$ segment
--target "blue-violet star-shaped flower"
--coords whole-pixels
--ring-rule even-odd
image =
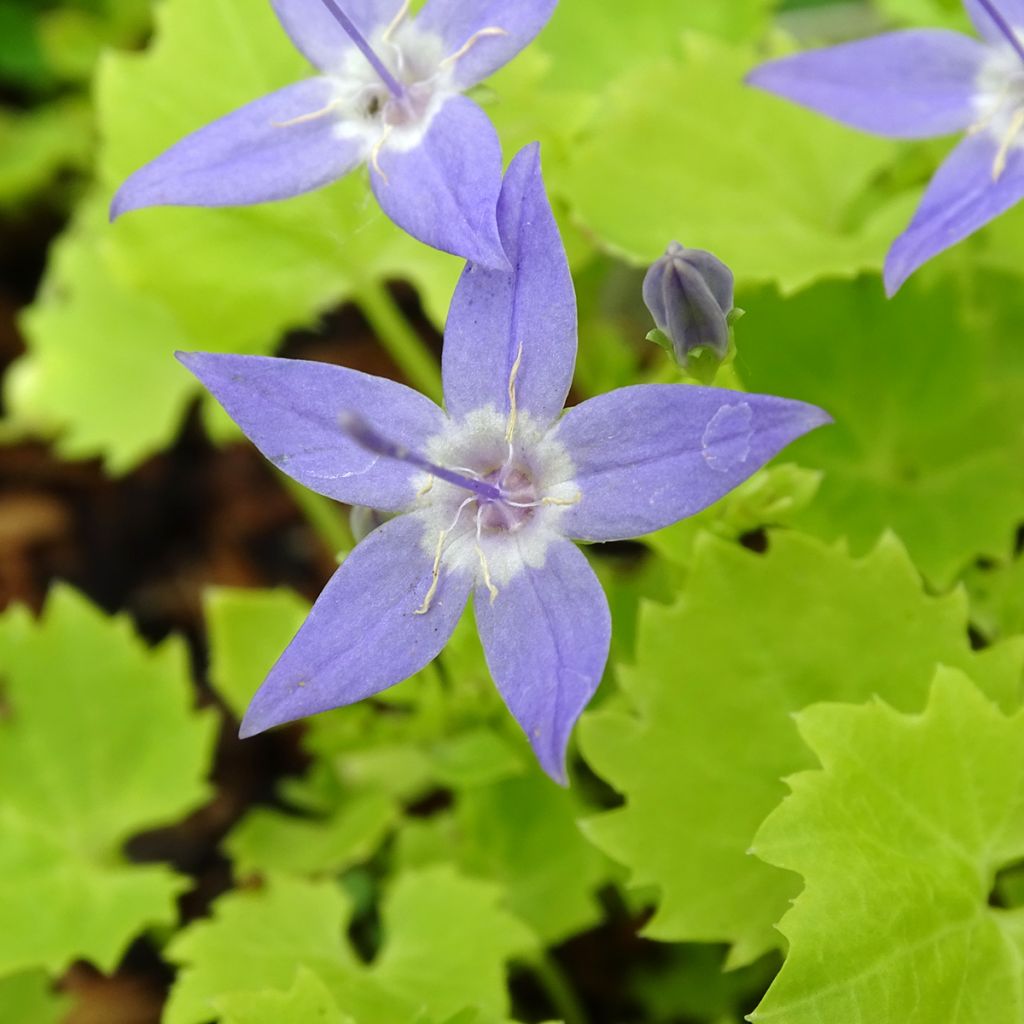
[[[257,100],[190,135],[132,175],[115,195],[110,213],[115,217],[139,208],[164,205],[233,206],[277,200],[308,192],[338,179],[364,163],[369,165],[372,188],[384,212],[405,231],[432,246],[495,269],[507,267],[497,231],[495,210],[502,179],[502,152],[495,128],[480,107],[462,94],[509,61],[536,36],[552,14],[558,0],[428,0],[413,18],[409,0],[272,0],[274,10],[293,43],[321,73]]]
[[[894,294],[912,273],[931,258],[960,241],[1024,198],[1024,0],[963,0],[984,41],[946,30],[906,30],[768,62],[749,74],[750,83],[863,130],[888,137],[918,139],[964,130],[968,133],[935,175],[908,229],[894,243],[885,262],[885,281],[888,294]]]
[[[610,613],[601,585],[574,540],[600,542],[629,538],[665,527],[710,505],[748,477],[788,443],[829,419],[819,408],[782,398],[685,385],[633,385],[587,401],[561,415],[573,375],[577,348],[577,314],[570,270],[542,183],[537,145],[524,149],[509,166],[498,203],[498,227],[511,270],[495,271],[469,263],[457,287],[446,328],[442,376],[447,412],[399,383],[333,365],[287,359],[221,354],[183,354],[179,356],[272,463],[311,489],[343,502],[397,514],[362,540],[337,571],[253,700],[242,724],[242,736],[369,697],[415,673],[440,653],[473,593],[476,622],[492,677],[549,775],[564,782],[567,739],[598,685],[610,650]]]

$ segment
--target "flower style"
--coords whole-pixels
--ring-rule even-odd
[[[271,0],[278,17],[296,47],[322,72],[260,99],[191,134],[131,176],[116,194],[110,212],[115,218],[131,210],[158,205],[224,206],[252,204],[286,198],[322,187],[366,163],[370,170],[371,186],[384,212],[405,231],[432,246],[492,268],[508,268],[497,232],[495,208],[501,185],[502,159],[499,139],[486,113],[462,94],[509,61],[536,36],[552,15],[557,0],[428,0],[416,18],[410,17],[411,0]]]
[[[575,541],[614,541],[657,530],[706,507],[743,481],[793,439],[829,420],[814,406],[779,398],[685,385],[651,385],[623,388],[562,412],[574,370],[577,345],[575,295],[564,250],[545,194],[536,145],[524,149],[509,166],[498,204],[498,226],[511,269],[497,272],[469,263],[458,285],[446,329],[443,376],[447,413],[404,385],[333,365],[273,358],[199,353],[179,356],[270,461],[305,485],[336,500],[397,514],[361,541],[329,582],[303,625],[256,695],[242,723],[242,736],[371,696],[415,673],[442,651],[471,593],[488,667],[508,707],[526,733],[543,767],[555,780],[565,781],[565,751],[572,727],[601,680],[610,645],[610,614],[603,590]]]
[[[984,41],[946,30],[905,30],[769,62],[749,74],[748,82],[868,132],[895,138],[926,138],[966,129],[967,135],[935,175],[907,231],[894,242],[885,264],[885,284],[890,297],[924,263],[1015,205],[1024,195],[1024,0],[965,0],[965,5]]]

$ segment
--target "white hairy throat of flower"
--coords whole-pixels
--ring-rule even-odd
[[[971,133],[988,132],[997,140],[998,148],[993,167],[993,180],[998,181],[1005,170],[1010,156],[1015,149],[1024,149],[1024,63],[1017,52],[1009,45],[993,45],[978,77],[975,98],[976,120],[971,129]]]
[[[411,0],[406,0],[393,21],[386,27],[377,29],[367,40],[374,53],[404,90],[402,96],[396,96],[356,45],[346,48],[336,68],[326,69],[333,93],[324,107],[284,123],[282,128],[330,116],[336,121],[335,133],[340,140],[359,140],[363,159],[369,161],[383,178],[377,159],[383,149],[406,153],[419,145],[437,114],[449,98],[462,92],[453,80],[456,64],[482,39],[507,34],[498,26],[487,27],[477,32],[455,53],[446,56],[444,42],[439,35],[419,29],[409,18]]]
[[[579,502],[581,493],[573,478],[575,469],[565,448],[551,437],[553,425],[538,422],[521,410],[507,418],[490,405],[448,425],[443,432],[429,440],[424,453],[433,463],[498,487],[501,499],[484,498],[423,472],[416,480],[419,487],[413,514],[424,523],[423,545],[434,560],[434,581],[442,573],[470,573],[478,585],[487,589],[493,602],[502,587],[524,570],[542,568],[549,545],[564,534],[559,525],[567,510]],[[422,611],[428,611],[432,595],[426,595]]]

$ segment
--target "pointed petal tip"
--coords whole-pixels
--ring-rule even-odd
[[[262,724],[256,720],[249,709],[245,715],[239,727],[238,735],[239,739],[243,740],[251,738],[264,732],[272,726]]]

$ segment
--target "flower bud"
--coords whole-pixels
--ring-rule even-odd
[[[734,308],[734,277],[729,268],[712,254],[702,250],[689,249],[673,241],[663,257],[652,266],[647,274],[643,287],[644,300],[662,336],[653,339],[671,348],[678,363],[687,369],[692,354],[699,350],[709,350],[719,362],[727,355],[730,337],[730,316]]]

